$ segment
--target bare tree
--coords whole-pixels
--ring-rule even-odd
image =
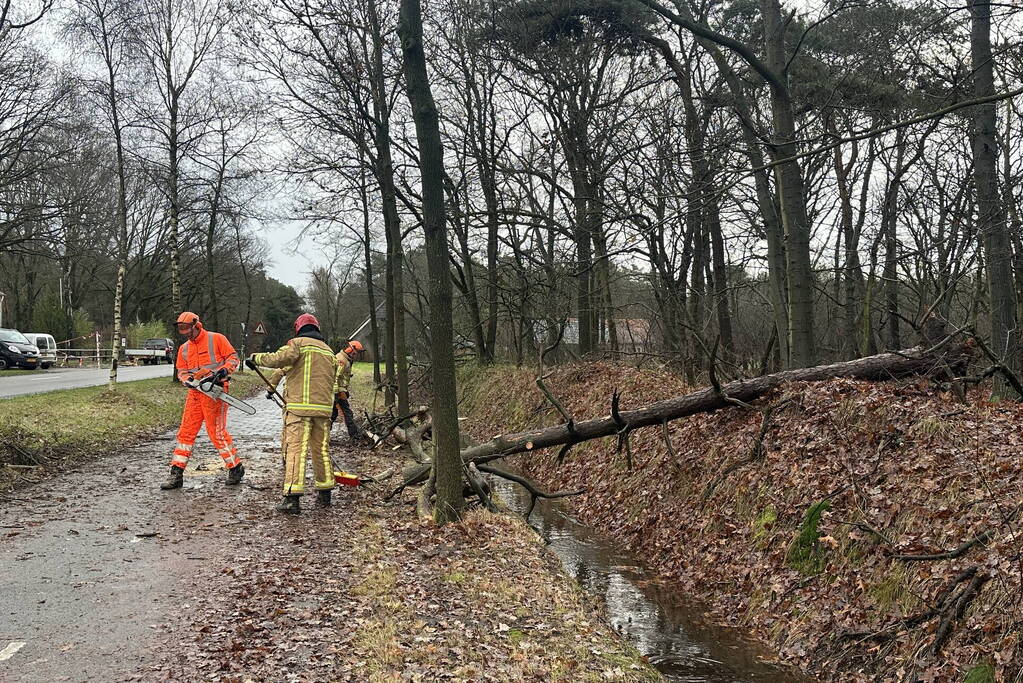
[[[458,520],[463,503],[461,461],[456,387],[451,306],[452,288],[448,265],[448,251],[443,186],[444,164],[438,114],[428,77],[419,0],[401,0],[399,27],[403,53],[406,90],[415,121],[422,181],[423,217],[430,282],[430,352],[433,399],[433,420],[434,448],[432,481],[437,493],[433,519],[441,524]]]
[[[97,91],[104,103],[113,138],[116,158],[117,194],[117,273],[113,299],[113,322],[112,355],[109,378],[109,387],[112,391],[116,385],[123,332],[122,317],[123,294],[128,260],[129,239],[127,193],[127,174],[125,156],[125,124],[123,117],[125,79],[131,57],[129,31],[136,18],[130,13],[130,6],[120,0],[80,0],[76,17],[70,27],[71,31],[82,36],[100,60],[102,75],[96,82]]]

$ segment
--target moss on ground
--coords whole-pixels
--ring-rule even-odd
[[[753,539],[755,543],[760,544],[765,540],[776,522],[778,517],[776,508],[772,505],[768,505],[753,522]]]
[[[825,567],[826,559],[819,542],[819,527],[822,515],[830,508],[830,504],[826,499],[809,507],[799,531],[792,543],[787,554],[787,565],[807,576],[819,573]]]
[[[995,683],[996,680],[994,667],[989,664],[977,665],[969,671],[964,679],[964,683]]]

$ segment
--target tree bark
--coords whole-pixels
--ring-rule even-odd
[[[394,401],[396,385],[397,411],[399,415],[405,415],[409,412],[407,355],[406,350],[403,257],[400,218],[398,213],[389,128],[390,108],[383,64],[383,50],[384,38],[379,19],[376,0],[370,0],[368,6],[373,45],[372,50],[371,87],[376,128],[374,140],[377,156],[376,174],[381,193],[387,242],[387,348],[389,397]]]
[[[360,197],[363,215],[363,232],[362,236],[364,251],[364,269],[367,286],[367,298],[370,320],[371,348],[373,355],[373,369],[375,386],[379,387],[382,380],[380,366],[381,359],[378,324],[376,312],[377,307],[375,285],[373,272],[370,223],[370,208],[367,184],[365,174],[365,166],[360,166]]]
[[[433,473],[436,483],[435,521],[440,524],[458,520],[464,502],[462,492],[462,465],[459,453],[459,434],[455,369],[453,346],[452,287],[448,265],[448,249],[445,219],[443,150],[439,126],[439,117],[430,86],[423,43],[420,0],[401,0],[398,31],[401,41],[407,94],[415,122],[422,182],[423,219],[429,276],[431,372],[433,384],[433,438],[435,446]]]
[[[713,289],[715,298],[718,327],[721,350],[730,358],[735,352],[733,336],[731,315],[728,296],[728,283],[726,257],[718,204],[713,197],[709,197],[705,207],[705,219],[710,235],[712,258]]]
[[[711,412],[734,405],[735,400],[748,403],[789,382],[828,380],[838,378],[866,380],[885,380],[942,371],[947,367],[956,370],[962,369],[970,359],[970,346],[960,345],[943,352],[920,347],[822,366],[789,370],[752,379],[738,380],[722,386],[719,392],[712,387],[693,393],[660,401],[636,410],[621,412],[617,420],[612,416],[574,423],[571,427],[560,425],[501,436],[461,451],[465,461],[486,462],[509,455],[615,435],[625,430],[655,425],[700,413]]]
[[[991,317],[991,344],[993,352],[1011,369],[1015,370],[1019,365],[1017,358],[1016,301],[1012,269],[1012,250],[999,195],[997,167],[996,118],[996,104],[992,102],[974,107],[974,128],[972,138],[978,226],[986,261]],[[971,52],[973,72],[974,94],[977,98],[994,95],[994,66],[991,48],[991,5],[987,0],[970,0],[969,5],[972,23],[971,34]],[[1011,390],[1003,380],[996,379],[994,390],[995,396],[1006,396]]]
[[[121,342],[123,331],[122,313],[124,286],[128,256],[127,180],[123,135],[117,91],[117,52],[119,47],[114,44],[117,39],[107,21],[114,18],[96,4],[95,10],[100,30],[101,49],[107,75],[107,104],[110,109],[110,121],[115,144],[117,179],[117,219],[118,223],[117,242],[118,266],[113,305],[113,323],[112,356],[108,381],[108,390],[115,390],[117,382]]]
[[[786,243],[788,290],[790,367],[805,367],[812,364],[816,357],[816,343],[814,331],[814,287],[810,249],[810,228],[806,210],[804,185],[801,166],[797,160],[793,160],[777,165],[775,171]],[[767,61],[776,78],[770,84],[773,131],[772,153],[776,160],[794,157],[797,153],[795,113],[788,85],[784,34],[785,26],[782,20],[779,0],[761,0]]]

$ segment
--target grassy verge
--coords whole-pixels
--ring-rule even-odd
[[[169,383],[169,377],[121,383],[113,393],[104,386],[81,388],[4,399],[0,414],[0,488],[8,488],[21,479],[37,479],[55,469],[162,432],[174,426],[180,418],[185,389]],[[237,375],[232,384],[232,393],[245,395],[259,386],[259,379],[250,373]]]
[[[366,503],[353,510],[352,523],[358,527],[348,560],[355,611],[373,615],[369,620],[356,620],[347,657],[364,665],[359,676],[371,681],[400,680],[412,670],[426,679],[544,681],[657,681],[663,678],[641,655],[609,626],[604,605],[564,573],[556,557],[544,548],[542,541],[519,517],[476,510],[468,512],[461,523],[440,528],[419,524],[411,507],[417,489],[409,489],[397,504],[381,505],[365,490]],[[357,363],[353,369],[352,387],[357,409],[374,395],[372,363]],[[378,453],[346,452],[338,458],[356,471],[377,472],[385,467]],[[377,395],[377,406],[384,404],[382,394]]]
[[[408,671],[425,672],[427,679],[482,680],[488,675],[504,680],[569,681],[661,681],[661,676],[609,627],[596,600],[561,572],[534,533],[516,518],[479,511],[469,512],[461,524],[439,529],[422,526],[410,518],[409,509],[391,507],[384,518],[359,515],[360,543],[353,547],[351,591],[353,602],[373,617],[355,623],[349,656],[353,662],[364,662],[367,681],[399,680]]]

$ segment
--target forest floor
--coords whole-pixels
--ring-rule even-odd
[[[964,403],[924,381],[878,382],[837,381],[789,385],[746,410],[736,407],[634,432],[620,453],[613,438],[576,445],[560,467],[555,452],[516,456],[516,464],[553,490],[588,489],[567,503],[578,518],[640,556],[681,594],[703,599],[720,622],[747,628],[786,661],[825,680],[1021,681],[1023,618],[1023,532],[1019,514],[1023,496],[1023,404],[989,402],[979,389]],[[530,370],[500,367],[464,371],[462,411],[477,439],[562,421],[534,386]],[[611,389],[623,391],[622,410],[691,391],[680,377],[663,371],[594,363],[559,368],[546,383],[576,420],[608,414]],[[978,540],[953,557],[902,559],[896,556],[937,554]],[[766,407],[778,406],[765,425]]]
[[[656,681],[659,675],[610,628],[601,606],[566,576],[532,530],[512,517],[472,511],[463,522],[439,529],[417,522],[412,492],[385,504],[379,490],[338,488],[332,508],[316,508],[313,494],[305,496],[302,516],[281,516],[271,508],[280,499],[279,414],[271,402],[256,398],[257,416],[232,413],[228,423],[247,468],[242,487],[225,487],[219,459],[207,443],[196,448],[180,491],[159,491],[173,442],[173,434],[122,448],[0,496],[0,573],[5,579],[0,635],[0,681],[161,680],[530,681]],[[338,426],[332,452],[338,466],[353,472],[376,472],[401,465],[393,453],[361,450],[349,445]],[[364,373],[356,373],[355,396],[368,396]]]

